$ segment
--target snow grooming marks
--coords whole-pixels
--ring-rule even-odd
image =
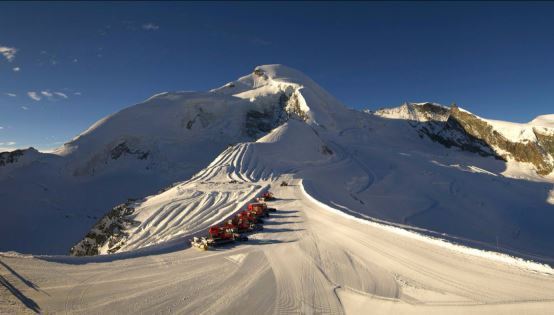
[[[418,240],[464,254],[484,258],[498,262],[504,263],[522,269],[548,275],[554,275],[554,269],[548,265],[535,262],[512,256],[506,254],[482,250],[451,243],[446,240],[428,236],[394,226],[361,219],[348,214],[342,211],[331,207],[319,201],[306,192],[304,185],[303,180],[300,180],[300,189],[307,199],[328,211],[358,222],[392,232],[396,234]]]
[[[202,234],[210,226],[221,223],[238,212],[250,201],[262,192],[267,189],[267,185],[259,185],[251,183],[222,183],[188,182],[176,186],[158,195],[149,197],[135,205],[133,213],[125,218],[138,224],[115,235],[115,242],[110,234],[105,234],[108,238],[106,242],[98,246],[98,254],[103,254],[124,252],[156,246],[181,242],[185,245],[187,239]]]

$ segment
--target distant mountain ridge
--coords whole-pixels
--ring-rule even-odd
[[[421,134],[448,147],[454,146],[459,148],[486,156],[493,156],[506,161],[511,160],[532,164],[539,175],[549,175],[554,169],[554,128],[551,123],[552,115],[543,115],[527,124],[517,124],[483,119],[454,105],[449,108],[434,103],[407,103],[399,107],[390,109],[380,109],[374,114],[386,118],[408,120],[413,127]]]

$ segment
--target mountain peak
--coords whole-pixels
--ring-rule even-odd
[[[529,124],[534,126],[545,127],[554,128],[554,114],[545,114],[547,115],[542,115],[538,116],[531,121],[530,120]]]

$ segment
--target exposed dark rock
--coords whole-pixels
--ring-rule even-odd
[[[283,91],[278,102],[275,106],[268,108],[263,111],[251,110],[247,112],[245,122],[245,130],[247,135],[253,138],[257,138],[261,135],[269,132],[285,122],[289,119],[289,115],[286,110],[287,103],[289,99]]]
[[[110,155],[113,160],[118,160],[121,156],[126,155],[133,155],[137,157],[137,159],[143,160],[147,159],[149,155],[149,151],[144,151],[137,149],[133,150],[129,148],[126,142],[122,142],[115,147],[110,151]]]
[[[284,103],[284,107],[290,118],[293,118],[305,121],[309,118],[306,112],[302,110],[300,106],[299,97],[297,93],[292,93],[292,95],[288,96],[284,93],[281,99],[281,103]]]
[[[200,107],[197,108],[198,113],[190,120],[189,120],[185,123],[184,119],[181,124],[187,128],[187,129],[191,130],[194,125],[197,121],[200,121],[202,128],[205,128],[209,126],[212,120],[213,114],[209,113],[205,111]]]
[[[449,109],[429,103],[407,106],[408,111],[416,111],[417,115],[412,117],[427,118],[422,121],[409,121],[410,125],[418,130],[420,137],[424,135],[437,142],[447,147],[456,147],[485,156],[492,156],[498,159],[505,160],[511,158],[519,162],[526,162],[534,165],[539,175],[546,175],[554,171],[554,166],[551,161],[551,157],[554,156],[554,135],[542,133],[534,127],[533,131],[538,141],[528,141],[516,142],[508,139],[498,132],[486,121],[468,112],[461,110],[454,104]],[[439,117],[447,117],[446,122]]]
[[[127,235],[126,230],[134,226],[138,225],[139,222],[134,221],[126,217],[134,213],[134,208],[130,206],[131,200],[129,202],[116,206],[107,214],[98,221],[82,240],[70,249],[70,255],[75,256],[90,256],[97,255],[101,252],[99,250],[107,244],[109,254],[115,252],[122,246]]]
[[[418,131],[422,134],[427,136],[432,140],[437,142],[449,148],[452,147],[458,147],[463,150],[473,152],[483,156],[492,156],[501,159],[490,146],[486,142],[467,133],[457,121],[449,118],[445,123],[433,122],[421,123],[418,127]]]
[[[253,73],[258,76],[263,76],[265,74],[263,70],[261,69],[255,69]]]
[[[505,151],[518,162],[526,162],[531,163],[536,167],[538,175],[546,175],[550,173],[554,170],[554,165],[551,163],[548,155],[552,153],[552,145],[554,142],[554,136],[541,135],[537,136],[538,142],[514,142],[507,139],[495,130],[490,124],[467,112],[459,110],[458,106],[452,106],[450,117],[458,122],[467,134],[481,140],[490,145]],[[504,155],[504,160],[508,157]]]
[[[0,166],[4,166],[8,164],[16,163],[19,159],[21,157],[24,155],[25,150],[21,150],[20,149],[9,152],[1,152],[0,155]]]

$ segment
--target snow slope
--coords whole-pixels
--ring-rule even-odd
[[[263,134],[279,123],[280,104],[273,102],[252,102],[235,97],[211,92],[178,92],[159,94],[143,102],[100,120],[83,133],[50,154],[44,154],[29,150],[18,162],[0,166],[0,194],[2,201],[0,228],[7,237],[0,237],[0,251],[12,250],[37,253],[65,253],[108,209],[131,198],[139,198],[156,192],[172,183],[186,179],[206,166],[222,151],[231,144],[251,140]],[[264,125],[249,124],[250,115],[264,117]]]
[[[404,233],[398,233],[383,225],[365,223],[340,214],[340,210],[331,211],[304,191],[302,182],[285,175],[275,180],[275,185],[284,179],[293,185],[287,187],[271,186],[280,199],[271,204],[279,210],[266,222],[264,232],[252,236],[248,243],[201,253],[193,248],[183,249],[183,241],[169,251],[89,257],[0,255],[0,278],[6,286],[0,286],[0,298],[8,302],[0,304],[0,313],[40,311],[46,313],[105,313],[268,314],[301,313],[366,314],[368,309],[381,314],[468,314],[547,314],[554,306],[554,278],[552,269],[508,258],[501,260],[462,251],[448,245],[438,245]],[[14,296],[6,287],[19,294]]]
[[[554,114],[550,114],[548,115],[542,115],[537,117],[530,122],[528,123],[531,125],[542,127],[546,127],[553,128],[554,126]]]

